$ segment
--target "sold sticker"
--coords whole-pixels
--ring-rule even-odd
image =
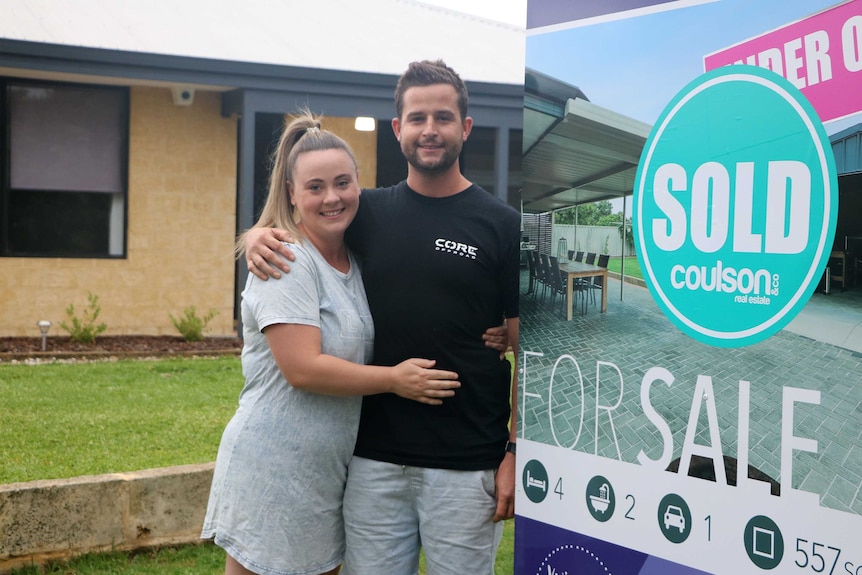
[[[655,125],[642,152],[634,189],[634,233],[638,257],[654,299],[675,325],[696,340],[719,347],[740,347],[764,340],[788,324],[807,302],[822,276],[833,243],[837,214],[837,177],[829,139],[814,109],[794,85],[775,73],[755,66],[735,65],[712,70],[690,83],[670,102]]]

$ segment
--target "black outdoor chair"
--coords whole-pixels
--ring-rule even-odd
[[[558,257],[550,256],[549,259],[549,268],[548,272],[550,276],[551,282],[550,286],[552,294],[551,303],[553,304],[554,300],[557,295],[560,295],[561,304],[560,306],[562,310],[566,304],[566,280],[564,275],[560,269]]]
[[[545,288],[545,272],[541,261],[539,251],[532,251],[530,252],[534,268],[533,270],[534,276],[532,297],[535,298],[538,293],[540,288]]]
[[[544,297],[551,285],[552,277],[549,272],[549,265],[548,256],[545,254],[539,254],[538,258],[539,266],[539,278],[542,285],[542,301],[544,301]]]
[[[593,304],[595,304],[595,290],[603,290],[603,284],[604,278],[601,276],[595,276],[589,285],[590,293]],[[596,265],[603,268],[608,268],[609,256],[608,254],[602,254],[598,256],[598,261]]]
[[[531,294],[535,295],[535,289],[538,282],[538,271],[534,257],[535,251],[532,250],[527,252],[527,259],[529,274],[529,281],[528,288],[524,295]]]
[[[596,258],[596,253],[589,252],[591,253],[587,253],[586,260],[585,264],[586,263],[589,265],[594,265]]]
[[[584,252],[582,251],[577,251],[575,256],[574,261],[578,262],[582,262],[584,257]]]

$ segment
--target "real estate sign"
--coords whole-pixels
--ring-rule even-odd
[[[823,124],[824,112],[787,72],[797,42],[766,31],[790,29],[820,68],[819,84],[825,84],[825,56],[833,57],[833,30],[853,29],[862,17],[862,0],[843,3],[722,0],[640,12],[630,19],[614,16],[527,37],[527,67],[569,85],[590,100],[594,117],[625,115],[652,126],[630,187],[633,234],[643,282],[605,285],[613,294],[606,313],[590,303],[591,288],[584,289],[579,312],[570,322],[537,283],[530,292],[525,273],[521,310],[520,418],[516,513],[516,571],[519,575],[749,573],[862,575],[862,334],[837,345],[824,326],[825,295],[815,294],[834,244],[839,182],[829,138],[841,124]],[[712,57],[752,36],[780,43],[784,74],[776,73],[766,44],[740,49],[719,62]],[[578,164],[583,143],[567,146],[559,130],[554,135],[560,164]],[[610,171],[606,168],[593,179],[582,175],[576,182],[585,196],[608,194],[609,186],[594,185]],[[549,179],[525,154],[522,178],[532,184]],[[850,105],[839,116],[859,122]],[[858,99],[862,82],[856,79],[850,100]],[[525,134],[533,134],[529,123],[537,114],[525,115]],[[834,93],[823,101],[848,99]]]

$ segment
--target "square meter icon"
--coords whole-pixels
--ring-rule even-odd
[[[775,531],[754,526],[752,534],[753,540],[752,542],[753,554],[770,559],[775,559]]]

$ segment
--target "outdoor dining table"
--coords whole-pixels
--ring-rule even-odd
[[[572,320],[573,316],[573,287],[576,278],[597,277],[602,277],[601,302],[601,312],[604,313],[607,309],[607,276],[608,272],[607,268],[575,261],[565,261],[560,263],[560,270],[567,274],[567,320]]]

